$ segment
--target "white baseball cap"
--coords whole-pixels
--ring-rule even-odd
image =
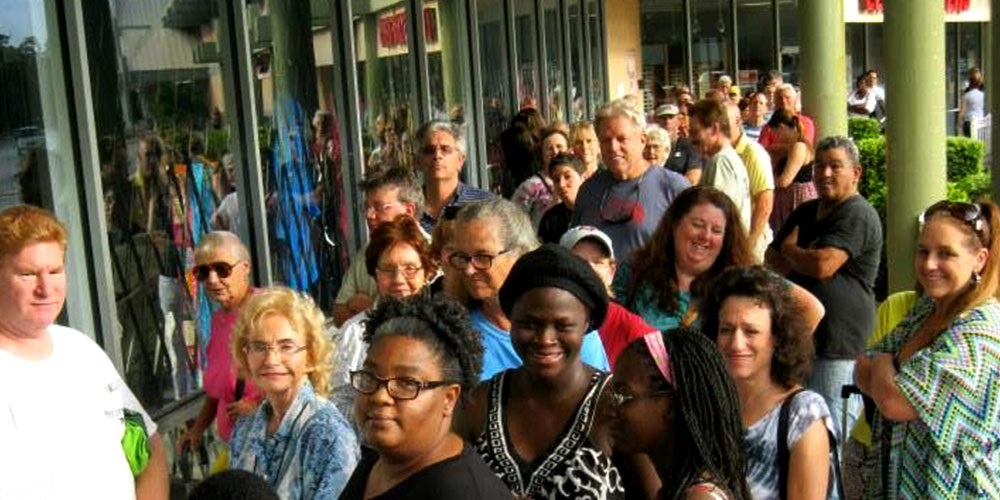
[[[607,235],[596,227],[583,225],[571,228],[561,237],[559,245],[571,251],[581,240],[588,238],[594,239],[603,246],[605,247],[611,259],[614,259],[614,253],[612,241]]]

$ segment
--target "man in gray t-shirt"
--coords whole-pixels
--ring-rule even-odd
[[[660,167],[653,167],[643,158],[645,119],[640,113],[619,99],[605,105],[597,112],[596,125],[603,160],[607,169],[597,173],[582,185],[578,194],[571,226],[586,225],[597,227],[611,238],[615,254],[626,260],[634,250],[642,246],[651,236],[673,199],[691,184],[681,175]]]

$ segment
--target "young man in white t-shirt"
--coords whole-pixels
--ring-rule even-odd
[[[64,304],[66,292],[65,254],[66,230],[47,210],[21,205],[0,212],[0,381],[0,491],[0,498],[35,498],[167,499],[168,491],[166,458],[156,426],[127,387],[104,352],[92,340],[79,331],[53,324]],[[149,459],[145,468],[134,477],[122,445],[126,411],[140,415],[149,438]]]

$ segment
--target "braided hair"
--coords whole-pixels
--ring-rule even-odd
[[[732,498],[749,500],[751,496],[746,481],[746,455],[743,442],[744,431],[740,415],[738,395],[717,348],[702,333],[682,327],[663,334],[673,380],[672,386],[665,380],[657,368],[645,341],[638,339],[627,346],[621,357],[629,353],[635,355],[648,374],[652,389],[668,391],[680,411],[673,430],[676,441],[676,450],[685,450],[674,484],[664,484],[660,497],[672,499],[682,498],[688,487],[703,480],[703,473],[707,473],[710,480],[728,490]]]
[[[402,336],[421,340],[438,359],[444,379],[458,383],[462,389],[461,400],[465,401],[472,390],[479,382],[483,359],[483,347],[479,336],[472,326],[466,309],[456,301],[444,296],[421,293],[401,300],[385,296],[368,316],[363,337],[370,349],[375,340],[391,336]]]

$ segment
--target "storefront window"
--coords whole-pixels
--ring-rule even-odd
[[[353,0],[353,6],[359,98],[361,103],[363,144],[366,171],[384,164],[391,164],[412,168],[412,142],[416,127],[416,81],[412,71],[409,48],[410,27],[408,1],[374,2],[363,0]],[[438,35],[426,29],[424,34]]]
[[[222,201],[236,191],[235,168],[226,155],[230,145],[230,126],[224,98],[215,5],[191,10],[187,1],[137,0],[128,2],[110,1],[84,3],[84,13],[93,104],[112,267],[125,378],[147,408],[156,408],[199,389],[214,306],[209,300],[202,285],[193,279],[194,246],[225,217],[227,228],[235,229],[238,211],[219,211]]]
[[[731,35],[730,4],[728,0],[715,0],[713,1],[691,2],[692,61],[693,69],[694,91],[700,98],[714,86],[718,77],[725,74],[732,76],[733,69],[729,39]]]
[[[547,115],[550,121],[565,121],[565,108],[566,88],[563,78],[563,69],[562,63],[564,59],[563,48],[562,27],[560,21],[559,0],[543,0],[542,5],[544,24],[545,48],[545,63],[547,79],[547,102],[548,108]]]
[[[340,116],[335,107],[334,73],[340,71],[330,49],[339,35],[331,31],[330,15],[320,2],[302,2],[298,0],[260,0],[249,6],[249,33],[253,44],[257,78],[255,89],[260,105],[257,110],[259,153],[264,183],[268,237],[273,281],[310,294],[325,311],[329,312],[348,263],[347,233],[349,213],[345,198],[345,144],[338,132]]]
[[[575,122],[583,119],[586,111],[583,85],[584,79],[583,73],[585,66],[585,44],[581,4],[581,0],[567,0],[567,6],[568,16],[567,25],[569,32],[569,53],[570,57],[569,66],[570,72],[567,87],[567,95],[569,99],[571,112],[570,121]]]
[[[465,26],[466,12],[462,2],[456,0],[424,1],[423,12],[426,51],[429,70],[431,98],[431,116],[436,119],[444,119],[465,124],[467,119],[466,84],[469,80],[468,71],[468,44],[464,42],[469,38]]]
[[[846,27],[847,73],[852,86],[855,80],[863,74],[865,70],[865,24],[861,23],[848,23]]]
[[[780,52],[782,63],[783,82],[799,85],[799,67],[800,39],[798,13],[798,0],[778,0],[780,32]]]
[[[739,85],[744,96],[749,91],[755,90],[760,76],[777,67],[774,58],[774,29],[773,10],[770,2],[761,2],[757,0],[738,0],[737,6],[739,70],[737,75],[734,75],[734,83]]]
[[[514,5],[515,49],[517,64],[517,98],[520,108],[530,107],[539,108],[539,98],[540,80],[536,34],[535,9],[533,0],[515,0]]]
[[[684,2],[680,0],[642,0],[640,5],[644,96],[644,101],[649,109],[654,109],[658,105],[667,102],[670,87],[679,84],[686,84],[686,67]]]
[[[480,0],[477,4],[478,26],[480,52],[479,57],[482,78],[483,106],[485,114],[485,125],[487,160],[490,172],[494,173],[502,162],[502,153],[500,145],[500,135],[507,125],[512,115],[510,108],[510,85],[507,49],[507,34],[502,0]],[[497,175],[496,183],[491,179],[491,186],[499,183]]]
[[[591,55],[588,67],[591,80],[589,84],[591,89],[590,116],[594,114],[598,108],[606,102],[604,70],[605,72],[604,25],[601,16],[601,3],[597,0],[586,0],[586,12],[588,25],[590,50]]]
[[[67,72],[63,66],[64,56],[55,1],[9,0],[3,3],[3,21],[0,25],[0,154],[0,210],[16,205],[31,204],[52,210],[68,228],[68,248],[66,256],[67,287],[66,306],[57,323],[77,326],[88,335],[103,341],[91,327],[96,325],[92,303],[88,248],[85,242],[83,202],[71,138],[71,122],[67,118],[68,101]]]

